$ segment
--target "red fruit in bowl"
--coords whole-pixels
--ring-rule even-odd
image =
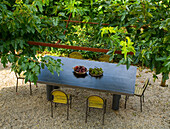
[[[83,66],[79,65],[81,66],[78,65],[74,67],[74,71],[80,74],[83,74],[87,72],[87,68]]]
[[[79,66],[75,66],[75,69],[79,68],[77,67]]]

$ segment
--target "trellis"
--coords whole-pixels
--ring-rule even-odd
[[[40,42],[32,41],[28,41],[28,44],[33,45],[43,46],[50,47],[63,48],[67,49],[82,50],[88,51],[99,52],[107,53],[109,50],[110,49],[107,49],[94,48],[86,47],[74,46],[66,45],[62,45],[58,44],[62,41],[61,40],[60,38],[55,44],[49,43]],[[86,22],[78,21],[70,20],[72,15],[72,13],[70,13],[68,20],[62,20],[66,22],[67,22],[66,27],[67,29],[69,22],[77,23],[90,24],[98,24],[100,23],[90,22]],[[115,51],[116,54],[121,54],[121,51]],[[135,53],[131,52],[126,53],[132,55]],[[108,25],[110,24],[104,23],[101,24],[104,25]],[[66,30],[65,30],[63,34],[65,34]],[[131,27],[136,27],[134,26],[128,26]]]

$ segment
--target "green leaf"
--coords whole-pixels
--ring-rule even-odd
[[[127,57],[126,64],[127,71],[130,67],[131,62],[129,58],[130,57]]]
[[[30,71],[28,71],[24,73],[25,77],[25,83],[27,83],[31,76]]]
[[[163,61],[167,59],[167,57],[160,57],[155,59],[157,60],[155,61]]]
[[[32,63],[29,63],[29,69],[32,69],[36,64],[34,62],[30,62]]]
[[[90,0],[91,4],[92,7],[93,5],[93,0]]]
[[[53,17],[52,22],[53,20],[53,25],[56,26],[58,26],[59,20],[59,18],[57,17]]]
[[[59,12],[58,16],[62,16],[65,17],[65,13],[63,12]]]
[[[164,64],[165,67],[170,67],[170,61],[165,63]]]
[[[168,43],[166,42],[170,41],[170,36],[165,36],[163,40],[163,43]]]
[[[118,66],[125,63],[125,59],[122,58],[117,65]]]
[[[1,62],[3,65],[3,67],[6,67],[7,61],[8,63],[6,56],[2,56],[1,58]]]
[[[58,36],[58,38],[63,40],[65,37],[65,35],[61,34]]]
[[[153,18],[153,15],[151,13],[147,12],[148,17]]]
[[[11,6],[12,5],[8,2],[4,0],[3,1],[3,3],[9,6],[10,8]]]
[[[44,69],[45,67],[44,63],[41,63],[41,68]]]
[[[40,12],[43,12],[43,5],[42,1],[38,1],[38,0],[36,1],[36,5],[38,6]]]
[[[14,55],[11,53],[10,55],[9,53],[8,60],[10,63],[14,62]]]
[[[126,15],[124,15],[121,17],[121,21],[123,21],[124,20]]]
[[[28,63],[22,63],[21,67],[23,71],[27,70],[28,66]]]

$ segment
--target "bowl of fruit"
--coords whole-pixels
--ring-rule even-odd
[[[94,77],[99,77],[103,75],[103,69],[101,68],[96,67],[94,68],[89,68],[89,74]]]
[[[86,74],[88,70],[86,70],[88,69],[84,66],[76,65],[78,66],[73,67],[74,71],[74,73],[79,74],[77,75],[82,75]]]

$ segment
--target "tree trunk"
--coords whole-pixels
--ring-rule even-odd
[[[163,87],[167,87],[166,82],[167,81],[162,78],[164,78],[164,74],[162,74],[161,86]]]

